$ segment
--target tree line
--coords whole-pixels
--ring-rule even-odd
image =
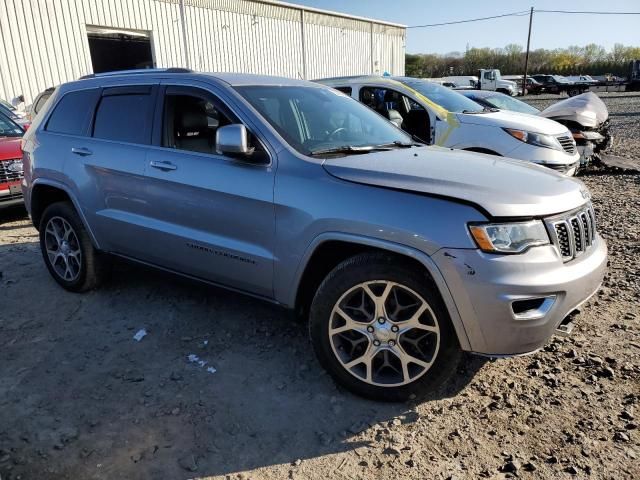
[[[530,51],[528,72],[532,74],[539,73],[547,74],[576,75],[584,74],[597,75],[611,74],[623,77],[627,76],[630,60],[640,60],[640,47],[634,47],[617,44],[609,51],[597,44],[591,44],[584,46],[571,46],[554,50],[538,49]],[[498,68],[503,75],[524,73],[525,51],[521,45],[509,44],[502,48],[469,48],[464,52],[452,52],[445,54],[406,54],[405,63],[405,71],[408,76],[427,78],[461,75],[475,75],[480,68]]]

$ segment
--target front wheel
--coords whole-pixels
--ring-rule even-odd
[[[314,349],[321,363],[339,384],[359,395],[373,399],[387,401],[403,401],[409,398],[426,396],[447,380],[455,372],[461,353],[459,345],[445,307],[436,288],[426,274],[397,258],[387,254],[365,253],[342,262],[327,276],[318,289],[312,304],[310,316],[310,335]]]

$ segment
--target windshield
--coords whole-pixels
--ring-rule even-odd
[[[536,115],[539,111],[539,110],[522,101],[516,99],[504,94],[496,92],[497,93],[490,94],[483,97],[485,101],[494,107],[503,110],[508,110],[528,114]]]
[[[417,91],[433,102],[451,112],[461,113],[478,112],[482,112],[483,108],[476,103],[457,92],[434,83],[419,79],[409,78],[397,78],[400,82]]]
[[[562,83],[569,83],[568,79],[566,77],[559,75],[554,75],[552,76],[557,82]]]
[[[21,137],[24,133],[23,129],[17,124],[5,115],[0,113],[0,137]]]
[[[15,110],[15,107],[11,104],[5,100],[1,99],[0,100],[0,105],[1,105],[8,109],[12,111]]]
[[[412,139],[384,118],[364,105],[338,91],[328,88],[301,86],[244,86],[235,88],[293,148],[306,155],[310,155],[334,149],[345,149],[349,147],[373,147],[382,145],[411,144]]]

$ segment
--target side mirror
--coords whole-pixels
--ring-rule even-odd
[[[251,155],[255,149],[248,146],[248,133],[245,126],[242,124],[231,124],[220,127],[216,131],[216,151],[221,154],[225,154],[234,156]]]

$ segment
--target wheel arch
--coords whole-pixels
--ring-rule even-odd
[[[30,195],[30,214],[34,227],[38,230],[42,215],[47,207],[55,202],[64,201],[70,201],[78,214],[85,228],[88,233],[95,248],[99,248],[98,244],[94,235],[75,196],[66,185],[50,180],[37,179],[32,185]]]
[[[448,312],[456,333],[460,345],[463,350],[470,350],[471,346],[460,315],[454,300],[440,271],[433,260],[426,254],[412,247],[374,238],[341,233],[328,233],[317,236],[307,249],[300,263],[285,303],[293,308],[297,315],[306,316],[310,305],[317,288],[329,272],[342,261],[360,253],[380,251],[395,255],[424,272],[430,279],[440,295]]]

